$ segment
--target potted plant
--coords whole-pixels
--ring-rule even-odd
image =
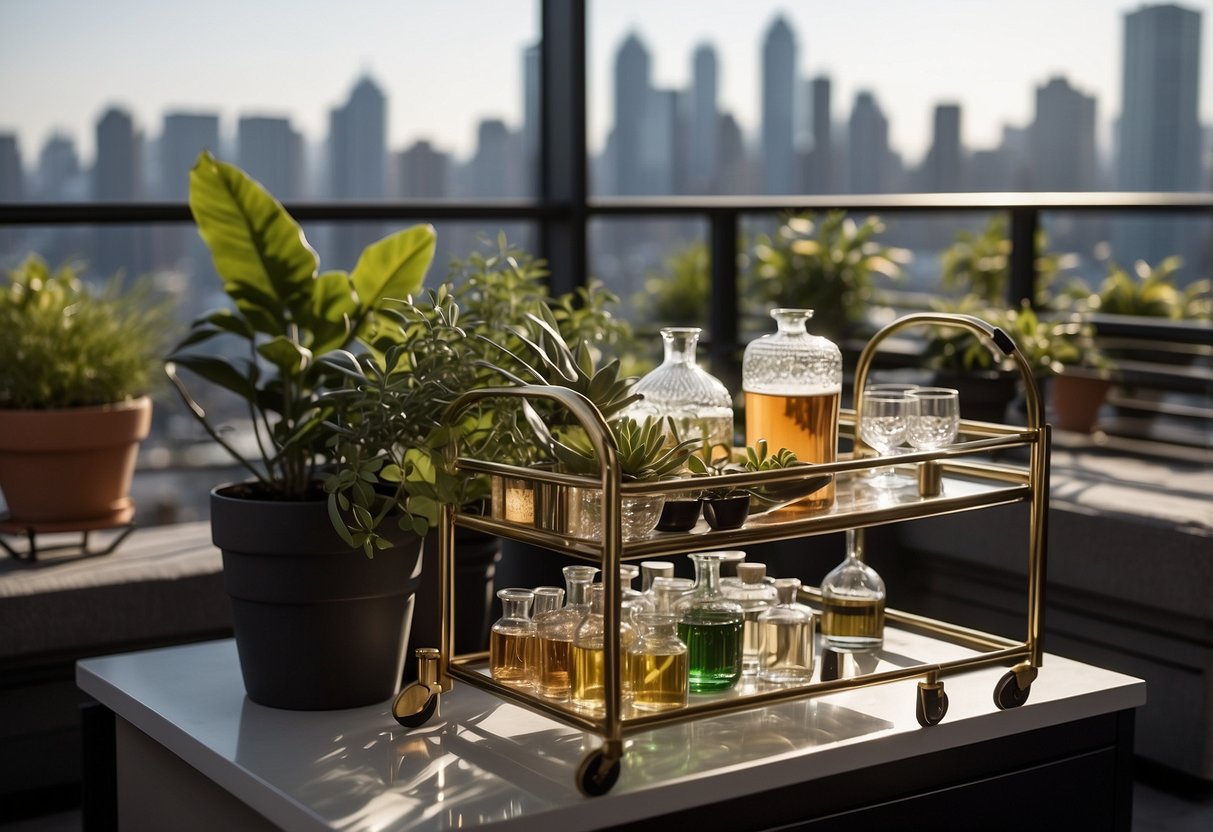
[[[378,533],[341,534],[331,518],[324,477],[348,438],[332,425],[340,402],[323,394],[340,383],[341,372],[318,357],[338,349],[386,349],[400,327],[388,309],[418,289],[433,256],[434,234],[430,226],[414,226],[367,246],[351,273],[319,270],[318,258],[295,221],[269,193],[238,169],[203,152],[190,174],[190,209],[233,306],[200,316],[170,355],[165,367],[171,381],[207,433],[249,471],[250,480],[212,490],[211,517],[213,542],[223,551],[225,582],[232,601],[233,621],[246,691],[259,704],[300,709],[355,707],[385,700],[395,692],[401,678],[414,592],[419,581],[421,537],[426,521],[424,504],[409,506],[413,479],[406,471],[403,490],[369,495],[372,515],[385,519]],[[252,423],[257,454],[249,458],[209,419],[178,371],[187,370],[243,402]]]
[[[8,507],[7,526],[24,531],[69,531],[113,527],[131,522],[135,507],[128,495],[139,445],[150,429],[152,404],[148,394],[170,327],[170,308],[154,298],[147,280],[125,288],[116,277],[97,289],[82,281],[79,268],[69,263],[52,272],[41,258],[32,254],[10,273],[8,283],[0,292],[0,487]]]

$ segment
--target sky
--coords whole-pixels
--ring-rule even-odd
[[[396,151],[423,137],[464,158],[474,149],[476,120],[494,116],[517,128],[522,108],[522,52],[539,37],[537,0],[209,0],[205,4],[168,0],[0,0],[0,132],[16,131],[27,165],[54,129],[71,134],[86,163],[91,159],[95,121],[110,104],[128,107],[147,136],[156,137],[165,111],[220,112],[223,133],[232,135],[239,114],[289,115],[310,141],[325,137],[329,110],[343,103],[361,74],[369,73],[388,93],[389,146]],[[926,152],[935,103],[961,102],[963,139],[972,150],[995,146],[1004,123],[1023,127],[1031,120],[1035,88],[1057,74],[1097,100],[1104,137],[1119,108],[1124,13],[1142,5],[1131,0],[712,0],[589,0],[590,143],[600,149],[610,122],[614,53],[628,32],[636,32],[653,52],[653,82],[664,87],[687,85],[694,47],[708,41],[718,49],[721,102],[753,134],[760,106],[760,58],[763,36],[776,14],[785,14],[797,36],[799,75],[832,77],[835,122],[847,119],[856,90],[872,89],[891,123],[891,143],[913,164]],[[1213,0],[1185,0],[1181,5],[1202,12],[1201,119],[1213,125]]]

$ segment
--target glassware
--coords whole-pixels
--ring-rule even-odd
[[[573,671],[572,648],[577,629],[589,609],[589,587],[598,569],[590,566],[574,565],[562,568],[566,583],[566,605],[562,608],[536,617],[537,652],[535,688],[539,694],[550,699],[565,700],[570,695]]]
[[[713,550],[704,554],[720,555],[719,573],[722,585],[731,582],[737,582],[737,570],[739,565],[745,561],[746,552],[742,550]]]
[[[627,649],[624,675],[630,686],[632,707],[641,711],[662,711],[686,706],[688,698],[688,648],[679,638],[676,631],[678,620],[673,614],[644,613],[638,616],[639,638]]]
[[[865,389],[861,395],[860,418],[860,436],[863,441],[882,456],[891,455],[905,440],[910,401],[909,392],[900,390],[875,390]],[[881,488],[889,488],[898,485],[898,479],[893,467],[874,469],[869,479],[869,484]]]
[[[794,452],[800,461],[812,463],[833,463],[837,456],[839,410],[842,379],[842,359],[840,349],[828,339],[808,334],[806,323],[813,314],[811,309],[780,309],[770,311],[778,326],[776,333],[763,336],[749,343],[744,352],[742,376],[746,413],[746,444],[753,447],[759,439],[766,439],[773,453],[784,447]],[[832,482],[782,511],[801,511],[825,508],[833,504],[835,490]]]
[[[674,613],[677,601],[694,590],[694,581],[688,578],[670,577],[656,577],[648,593],[653,602],[655,613],[670,614]]]
[[[690,555],[696,570],[696,588],[674,604],[674,612],[679,616],[678,635],[688,645],[688,676],[690,693],[719,692],[730,688],[741,678],[743,618],[741,606],[724,597],[720,590],[719,570],[723,555],[716,553],[695,553]]]
[[[821,585],[823,607],[821,629],[826,645],[837,650],[862,650],[880,647],[883,642],[884,616],[886,593],[884,582],[876,572],[862,561],[854,530],[847,530],[847,555],[841,564],[825,576]]]
[[[605,640],[604,589],[603,584],[592,584],[590,588],[590,608],[577,628],[571,652],[572,658],[571,703],[575,708],[600,716],[604,708],[605,686],[604,649]],[[620,621],[620,653],[621,659],[635,640],[635,631],[627,621]],[[623,691],[625,701],[630,690],[625,687]],[[625,683],[621,672],[621,687]]]
[[[766,567],[764,563],[738,563],[737,569],[738,575],[736,580],[727,583],[722,579],[722,593],[729,599],[738,603],[743,611],[743,638],[742,675],[755,675],[759,668],[758,617],[777,602],[777,594],[774,586],[766,580]]]
[[[637,615],[647,612],[653,612],[652,601],[641,592],[634,589],[632,585],[635,579],[640,572],[640,567],[633,564],[620,564],[621,605],[625,613],[625,620],[634,620]]]
[[[702,330],[696,327],[667,327],[660,330],[664,348],[664,362],[640,379],[632,391],[645,397],[629,407],[625,413],[641,421],[649,415],[661,420],[672,418],[679,439],[699,439],[701,444],[696,453],[706,461],[732,453],[734,431],[732,397],[724,384],[696,364],[696,346]]]
[[[535,595],[532,590],[518,588],[506,588],[498,591],[497,596],[502,602],[503,616],[492,625],[490,637],[490,675],[494,680],[517,686],[529,685],[532,677],[528,671],[528,656],[532,654],[535,635],[535,625],[530,616],[530,607]]]
[[[653,580],[658,577],[673,577],[675,568],[673,562],[663,561],[642,561],[640,565],[641,583],[641,592],[648,594],[651,587]]]
[[[921,450],[934,450],[943,448],[955,442],[959,427],[959,395],[956,389],[937,387],[919,387],[907,393],[909,400],[906,433],[907,439],[914,448]]]
[[[537,622],[542,615],[560,610],[566,592],[563,588],[552,586],[541,586],[534,589],[534,599],[531,617],[533,622]],[[528,678],[533,687],[537,682],[538,674],[538,627],[536,623],[534,636],[530,642],[530,648],[526,658]]]
[[[811,681],[814,662],[814,617],[812,612],[797,605],[796,601],[801,582],[794,577],[774,580],[774,586],[779,602],[760,614],[757,621],[758,639],[758,676],[761,681],[782,684],[803,684]]]

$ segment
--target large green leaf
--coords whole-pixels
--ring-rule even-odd
[[[257,394],[256,387],[256,369],[251,363],[243,360],[232,361],[208,355],[197,355],[181,354],[172,356],[172,362],[188,369],[211,383],[228,390],[246,400],[254,400]]]
[[[388,236],[368,246],[362,253],[350,277],[363,309],[375,309],[385,297],[401,299],[416,292],[421,286],[426,272],[434,256],[435,232],[431,225],[417,225]]]
[[[264,315],[248,315],[260,329],[269,321],[285,322],[290,316],[288,312],[309,294],[308,284],[316,276],[318,257],[307,243],[301,229],[277,200],[238,168],[215,159],[210,153],[204,151],[191,171],[189,204],[200,233],[210,249],[216,269],[224,282],[226,292],[247,312],[246,306],[263,307]]]

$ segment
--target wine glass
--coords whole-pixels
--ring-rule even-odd
[[[906,421],[906,437],[911,445],[918,450],[936,450],[952,444],[957,439],[959,424],[959,408],[958,391],[950,388],[932,387],[921,387],[908,393],[909,406]]]
[[[884,456],[889,455],[905,440],[910,399],[910,391],[900,390],[865,389],[862,394],[860,416],[862,441]],[[870,481],[873,486],[884,488],[894,487],[897,483],[897,476],[892,468],[875,469]]]

